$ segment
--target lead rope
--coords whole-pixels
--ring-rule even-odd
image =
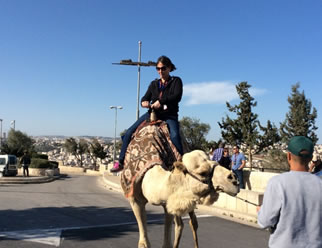
[[[245,199],[241,198],[237,196],[235,196],[236,198],[250,204],[256,206],[261,206],[257,204],[256,204]]]

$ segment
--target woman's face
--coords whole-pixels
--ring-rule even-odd
[[[158,63],[156,67],[156,69],[161,79],[167,79],[169,77],[170,69],[171,68],[166,67],[163,63],[159,62]]]

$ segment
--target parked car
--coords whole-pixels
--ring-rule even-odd
[[[16,176],[18,172],[18,164],[17,159],[15,155],[0,155],[0,177],[5,176]]]

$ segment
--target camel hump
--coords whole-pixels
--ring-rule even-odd
[[[147,122],[140,126],[133,135],[127,150],[124,162],[124,169],[121,174],[121,184],[126,197],[132,196],[137,184],[141,182],[146,171],[156,165],[161,166],[166,170],[171,170],[174,162],[181,160],[181,156],[171,141],[169,132],[167,125],[164,121],[157,121],[152,124]]]

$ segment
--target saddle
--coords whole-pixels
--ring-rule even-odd
[[[174,162],[182,160],[181,155],[171,141],[169,131],[166,122],[159,120],[154,120],[150,117],[151,121],[145,121],[140,125],[132,136],[132,139],[127,149],[124,162],[124,168],[121,174],[121,185],[126,197],[131,197],[139,184],[143,178],[144,174],[151,168],[156,165],[161,166],[166,170],[171,170]]]

